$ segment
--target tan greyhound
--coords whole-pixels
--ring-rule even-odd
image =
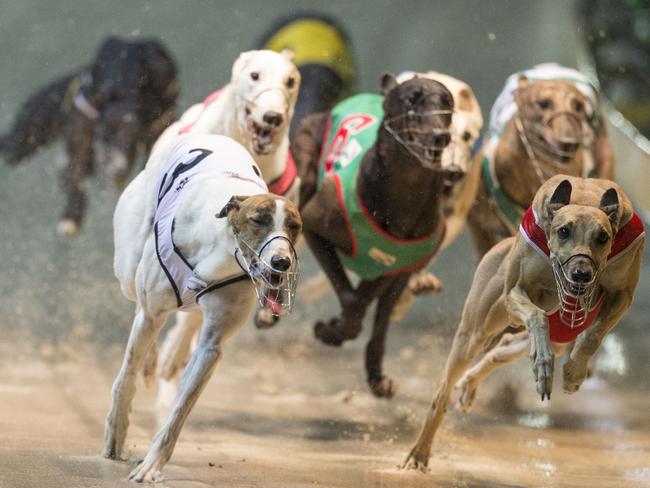
[[[551,63],[546,63],[510,76],[491,109],[488,136],[484,145],[480,184],[475,202],[468,215],[468,223],[478,254],[482,256],[501,239],[515,234],[524,212],[530,206],[539,187],[549,178],[557,174],[614,179],[614,160],[603,122],[597,91],[588,79],[578,71]]]
[[[606,335],[620,320],[630,307],[639,277],[644,239],[643,225],[627,197],[616,183],[602,179],[586,179],[556,175],[543,184],[522,221],[519,234],[500,242],[483,257],[477,269],[448,358],[442,382],[435,395],[418,440],[406,459],[405,468],[426,469],[434,436],[449,405],[452,391],[457,383],[462,388],[461,403],[471,404],[479,381],[498,366],[522,357],[528,348],[538,394],[550,400],[555,355],[571,344],[570,354],[563,367],[563,389],[567,394],[576,392],[586,377],[590,360]],[[510,326],[524,329],[515,335],[506,334],[474,368],[470,369],[477,356]]]

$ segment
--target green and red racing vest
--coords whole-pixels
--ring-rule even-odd
[[[425,266],[436,253],[444,236],[445,226],[442,217],[437,230],[429,235],[415,239],[399,239],[389,234],[377,224],[357,194],[357,181],[359,170],[363,157],[376,141],[379,128],[384,116],[382,104],[384,97],[374,94],[359,94],[344,100],[333,108],[328,119],[319,166],[319,186],[325,178],[333,178],[336,185],[340,208],[346,221],[349,233],[353,244],[351,254],[336,251],[342,264],[365,280],[372,280],[381,276],[416,270]]]

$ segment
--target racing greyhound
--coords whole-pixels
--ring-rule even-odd
[[[554,367],[554,355],[572,344],[568,358],[563,367],[563,390],[567,393],[576,393],[587,376],[589,363],[607,333],[618,324],[631,305],[639,277],[645,235],[641,219],[634,213],[629,199],[616,183],[602,179],[587,179],[556,175],[543,184],[523,218],[519,234],[500,242],[485,255],[478,266],[447,361],[441,385],[435,395],[418,440],[408,456],[404,466],[423,470],[427,465],[434,436],[448,407],[453,388],[460,379],[461,401],[467,408],[473,400],[478,383],[495,368],[525,355],[528,349],[538,394],[550,400]],[[515,335],[506,334],[475,368],[469,369],[478,355],[510,326],[525,329]]]

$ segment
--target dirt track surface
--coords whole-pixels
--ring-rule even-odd
[[[601,379],[591,379],[580,392],[571,397],[559,393],[559,383],[550,406],[537,400],[527,363],[521,362],[519,375],[511,369],[488,381],[481,392],[476,411],[466,415],[452,410],[437,437],[429,474],[397,470],[416,434],[433,388],[432,369],[438,370],[442,342],[425,333],[388,362],[402,388],[393,401],[376,400],[365,390],[360,369],[361,344],[354,344],[341,351],[287,340],[288,331],[257,332],[250,327],[228,345],[224,359],[188,421],[171,460],[164,470],[166,481],[157,486],[174,487],[226,486],[231,487],[340,487],[361,488],[453,486],[463,487],[524,486],[591,487],[650,486],[648,392],[620,388]],[[129,472],[144,455],[155,428],[154,395],[140,387],[135,403],[127,443],[128,462],[115,462],[100,458],[103,418],[109,406],[110,385],[120,363],[117,348],[95,354],[87,347],[75,343],[65,348],[44,347],[23,353],[4,351],[0,372],[0,484],[3,488],[90,487],[134,486],[125,481]]]

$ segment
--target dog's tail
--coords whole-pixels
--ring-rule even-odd
[[[17,115],[10,130],[6,133],[0,136],[0,153],[9,164],[15,165],[32,154],[39,148],[55,140],[62,132],[66,116],[72,105],[72,91],[77,72],[55,81],[40,89],[24,103]]]
[[[302,80],[291,129],[293,132],[302,118],[307,114],[329,110],[341,99],[353,93],[356,83],[356,69],[350,41],[345,31],[336,21],[319,13],[301,12],[278,20],[262,37],[258,45],[262,49],[278,51],[288,49],[294,52],[294,62],[300,71]]]

